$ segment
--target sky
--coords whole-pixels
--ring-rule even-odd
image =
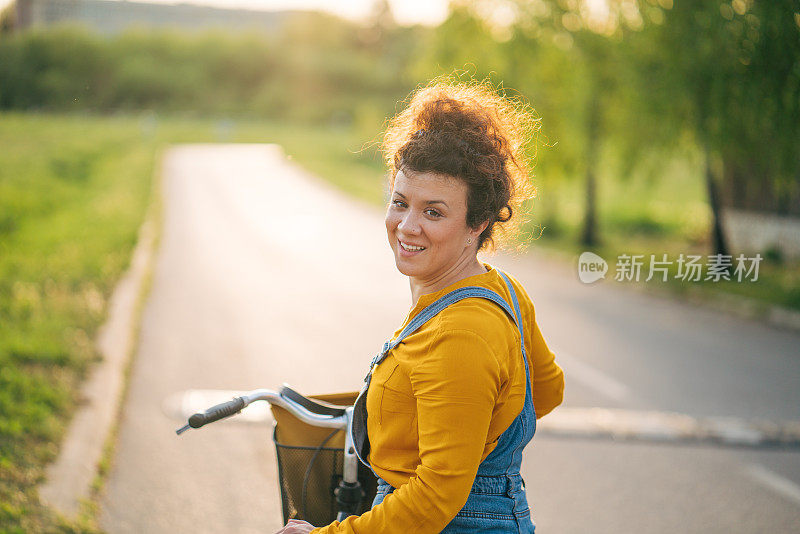
[[[174,0],[146,0],[151,3],[189,3],[222,7],[273,10],[291,9],[314,10],[322,10],[334,13],[345,18],[356,20],[365,18],[370,12],[373,0],[186,0],[182,2]],[[447,14],[447,0],[389,0],[394,16],[398,23],[405,25],[419,23],[431,25],[436,25],[445,19]],[[5,7],[13,0],[0,0],[0,8]]]

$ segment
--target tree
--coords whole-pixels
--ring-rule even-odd
[[[593,247],[599,244],[600,238],[597,209],[598,165],[603,144],[614,136],[609,126],[611,115],[620,109],[612,103],[619,97],[621,80],[625,80],[627,68],[621,57],[621,45],[625,36],[639,20],[630,16],[625,8],[626,2],[619,0],[609,0],[598,8],[585,1],[560,1],[538,2],[538,7],[532,7],[530,2],[518,0],[514,3],[516,16],[514,22],[517,30],[539,41],[551,41],[567,50],[569,68],[580,73],[581,90],[570,104],[581,110],[576,126],[582,140],[582,147],[579,166],[583,167],[585,199],[584,217],[580,234],[580,243],[587,247]]]
[[[723,202],[729,206],[800,215],[800,160],[796,157],[800,149],[800,16],[797,2],[789,0],[752,1],[734,0],[727,2],[697,0],[693,2],[663,2],[664,6],[652,6],[640,1],[645,17],[644,30],[629,43],[638,52],[635,58],[641,71],[647,65],[655,75],[640,80],[651,108],[674,125],[678,120],[706,154],[706,180],[710,206],[713,212],[712,239],[715,253],[727,253],[720,220]]]
[[[8,34],[14,31],[16,23],[16,2],[11,2],[0,10],[0,35]]]

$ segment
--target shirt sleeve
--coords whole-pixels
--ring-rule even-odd
[[[438,333],[432,340],[428,352],[410,370],[409,374],[417,405],[420,464],[408,482],[386,497],[382,503],[364,514],[314,530],[314,534],[347,533],[438,533],[451,521],[466,502],[484,450],[494,405],[500,392],[500,371],[498,361],[490,347],[482,337],[470,330],[445,330]]]
[[[554,353],[548,347],[534,318],[529,339],[531,346],[529,350],[528,359],[533,375],[532,386],[533,402],[537,418],[541,418],[550,412],[562,402],[564,391],[564,375],[562,370],[555,361]]]

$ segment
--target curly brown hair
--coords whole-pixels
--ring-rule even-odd
[[[528,155],[529,146],[534,146],[540,127],[540,120],[529,106],[519,99],[512,99],[488,82],[463,82],[439,78],[412,93],[408,107],[392,118],[383,137],[382,150],[389,169],[389,185],[391,190],[398,170],[406,169],[416,172],[430,172],[455,177],[465,182],[468,187],[466,223],[473,229],[488,220],[487,228],[479,235],[478,248],[495,249],[494,230],[498,227],[505,241],[514,236],[521,222],[518,209],[523,201],[536,195],[529,177],[534,155]]]

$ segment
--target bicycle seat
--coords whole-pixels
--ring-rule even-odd
[[[298,392],[287,385],[283,385],[279,392],[281,396],[302,406],[310,412],[320,415],[327,415],[336,417],[345,415],[345,407],[329,404],[322,401],[315,400],[307,397]]]

